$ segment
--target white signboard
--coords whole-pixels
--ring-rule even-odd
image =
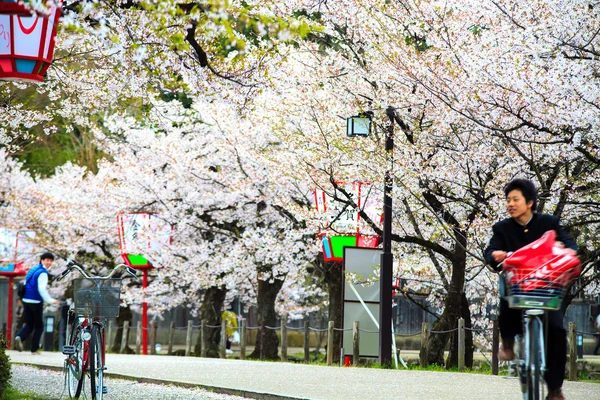
[[[157,254],[165,245],[170,243],[171,237],[172,227],[170,223],[166,221],[158,214],[140,213],[132,213],[128,214],[119,214],[119,221],[121,252],[124,254]]]

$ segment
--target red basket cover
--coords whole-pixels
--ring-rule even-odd
[[[545,233],[541,238],[521,248],[513,253],[504,260],[503,268],[510,282],[519,286],[526,291],[547,288],[559,288],[567,285],[581,273],[580,261],[574,250],[559,245],[555,240],[557,234],[553,229]]]

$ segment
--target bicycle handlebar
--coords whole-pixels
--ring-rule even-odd
[[[119,270],[124,270],[130,275],[137,280],[139,279],[136,270],[124,264],[119,264],[113,268],[109,274],[105,276],[100,276],[92,275],[88,273],[84,270],[82,265],[75,262],[69,259],[67,263],[67,268],[61,275],[57,280],[59,281],[63,279],[70,273],[75,269],[76,270],[87,279],[96,279],[105,280],[109,279]]]

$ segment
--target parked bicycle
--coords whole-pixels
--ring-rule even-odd
[[[72,261],[68,261],[67,268],[59,278],[60,281],[75,269],[82,275],[73,281],[73,296],[74,304],[69,310],[67,324],[66,343],[61,350],[66,357],[64,365],[65,382],[70,398],[80,398],[85,376],[89,376],[92,399],[101,400],[107,392],[107,388],[104,384],[105,356],[105,322],[107,318],[115,318],[119,316],[121,287],[122,277],[113,278],[116,272],[122,270],[137,279],[137,274],[135,270],[123,264],[118,264],[107,276],[96,276],[85,272],[82,266]]]
[[[548,319],[542,317],[549,311],[560,309],[568,284],[581,273],[580,261],[571,249],[566,249],[556,243],[554,231],[549,231],[541,238],[507,256],[503,263],[503,269],[500,282],[500,295],[506,298],[510,308],[523,309],[523,335],[515,337],[515,362],[510,365],[519,378],[523,400],[536,400],[545,399],[545,389],[544,374],[546,370],[546,350],[547,324],[543,323]]]

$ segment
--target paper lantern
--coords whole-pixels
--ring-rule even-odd
[[[49,15],[33,15],[31,10],[24,14],[18,3],[2,1],[0,5],[0,79],[39,82],[43,81],[47,70],[53,59],[56,33],[61,9],[54,5],[48,5]],[[16,10],[10,13],[6,10]]]
[[[156,255],[164,245],[170,243],[171,239],[172,228],[171,224],[156,214],[146,213],[118,213],[117,220],[121,251],[125,264],[133,268],[140,269],[146,269],[158,266],[156,260],[150,261],[148,254],[152,254]]]

